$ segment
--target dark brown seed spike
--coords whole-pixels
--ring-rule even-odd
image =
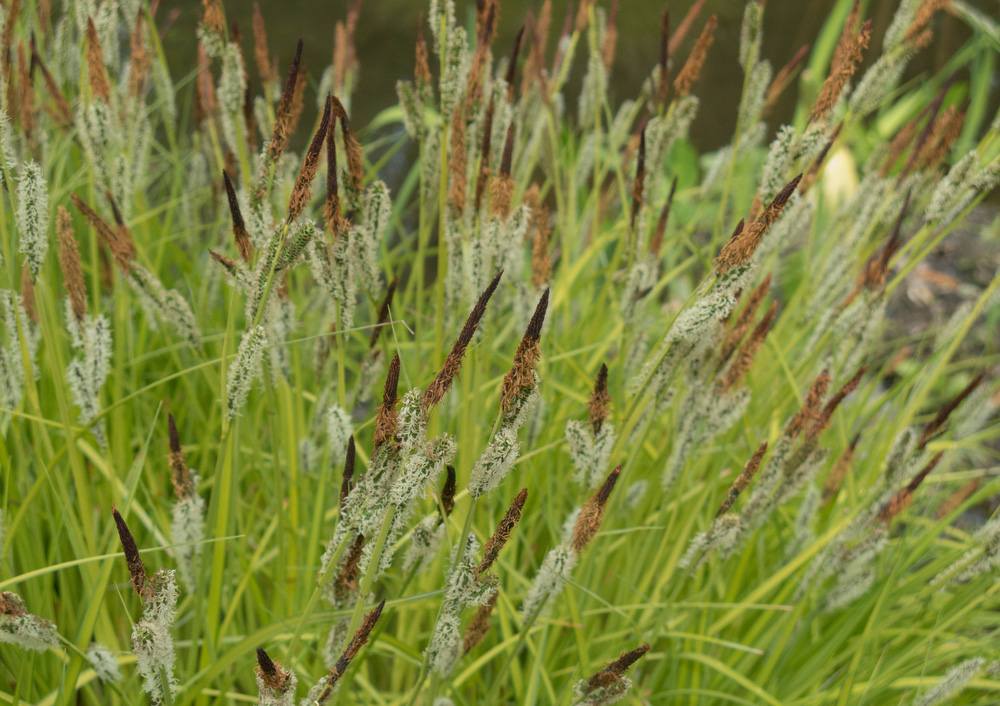
[[[245,228],[245,223],[243,219],[235,190],[230,178],[226,170],[222,170],[231,218],[234,230],[238,228]]]
[[[616,484],[622,469],[622,465],[618,465],[607,477],[597,494],[598,502],[602,505],[606,504],[607,501]]]
[[[513,150],[514,146],[515,128],[513,120],[508,127],[504,147],[500,169],[501,176],[509,177],[511,173]]]
[[[105,195],[111,207],[116,225],[120,227],[124,225],[124,221],[121,213],[115,200],[109,191],[105,191]]]
[[[296,51],[290,64],[283,89],[283,92],[276,113],[280,116],[285,116],[291,108],[299,71],[303,46],[303,40],[300,38],[297,43]]]
[[[135,541],[126,523],[113,504],[112,506],[113,515],[131,578],[131,582],[136,593],[142,595],[144,594],[146,578],[144,567]]]
[[[172,414],[168,414],[168,432],[170,453],[177,454],[182,453],[182,449],[176,424]]]
[[[632,203],[630,219],[630,228],[634,229],[637,215],[640,208],[642,206],[644,195],[646,143],[646,124],[644,124],[640,133],[640,139],[637,158],[636,171],[632,194]]]
[[[529,339],[535,341],[539,340],[547,311],[550,293],[550,289],[546,287],[538,303],[524,335],[524,339]]]
[[[369,349],[374,349],[382,329],[384,324],[388,319],[394,293],[398,282],[398,278],[394,277],[387,290],[387,292],[379,311],[377,323],[373,330],[369,343]]]
[[[800,173],[780,191],[775,196],[771,204],[771,208],[783,208],[792,195],[795,191],[803,176],[804,175]]]
[[[258,664],[262,674],[269,677],[273,677],[277,676],[277,671],[273,662],[263,648],[258,647],[256,650]]]
[[[450,465],[446,465],[446,477],[441,496],[441,501],[442,509],[445,517],[449,516],[453,510],[455,503],[455,496],[457,484],[456,481],[456,472],[454,466]]]
[[[349,439],[345,460],[342,483],[340,493],[340,507],[343,508],[344,502],[352,488],[355,469],[355,458],[356,452],[354,439],[352,435]]]

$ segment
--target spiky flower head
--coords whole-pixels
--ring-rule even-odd
[[[580,512],[574,527],[572,535],[573,548],[578,553],[582,553],[586,547],[596,534],[602,523],[607,502],[620,474],[622,466],[620,465],[611,471],[602,485],[593,496],[589,499]]]
[[[41,270],[48,247],[48,229],[49,225],[48,204],[48,187],[39,166],[34,160],[22,165],[18,189],[18,196],[16,220],[20,238],[19,245],[20,251],[25,257],[33,277],[37,277]]]

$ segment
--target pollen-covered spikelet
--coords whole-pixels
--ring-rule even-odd
[[[612,400],[608,391],[608,368],[603,362],[595,379],[594,387],[588,402],[589,419],[591,427],[595,435],[600,432],[603,424],[610,416],[608,406]]]
[[[170,450],[168,457],[174,489],[178,499],[172,510],[171,537],[176,546],[175,551],[179,561],[181,577],[188,589],[192,591],[196,589],[196,579],[204,534],[205,512],[205,502],[197,492],[199,478],[197,473],[187,467],[173,415],[168,415],[169,446]]]
[[[857,446],[860,439],[860,433],[858,433],[836,461],[832,467],[823,488],[822,502],[825,504],[830,502],[836,498],[841,486],[852,466]]]
[[[102,49],[96,28],[92,19],[88,19],[87,24],[86,61],[90,88],[94,96],[105,103],[109,103],[111,94],[110,87],[106,73]]]
[[[114,229],[76,194],[71,194],[71,200],[97,232],[102,241],[111,251],[116,263],[125,274],[131,269],[135,256],[135,249],[128,232],[121,229]]]
[[[714,33],[718,23],[718,17],[714,14],[709,17],[703,30],[684,65],[674,81],[675,94],[678,99],[688,95],[693,85],[699,76],[709,48],[714,40]]]
[[[815,122],[821,120],[832,110],[844,87],[853,75],[861,61],[862,55],[869,43],[871,36],[871,20],[867,20],[863,25],[857,35],[842,47],[838,46],[839,57],[835,55],[835,62],[831,67],[831,72],[825,81],[818,97],[812,108],[810,115],[810,122]],[[841,42],[845,42],[846,33]]]
[[[275,112],[275,119],[270,140],[267,149],[267,159],[268,163],[274,163],[284,151],[291,131],[293,103],[300,67],[302,48],[302,40],[299,41],[287,74],[281,98]]]
[[[306,153],[290,197],[286,219],[289,224],[295,221],[305,208],[311,198],[312,184],[316,174],[323,144],[330,126],[332,106],[332,99],[328,95],[319,126]]]
[[[810,389],[802,406],[789,423],[785,432],[790,438],[794,439],[802,432],[811,426],[819,417],[822,401],[825,396],[831,381],[830,373],[824,369],[817,377]]]
[[[346,110],[340,100],[336,96],[332,97],[334,113],[340,122],[342,139],[347,163],[347,172],[351,189],[356,192],[360,191],[364,175],[363,166],[363,155],[361,146],[354,134]]]
[[[957,395],[943,406],[932,420],[926,424],[917,444],[918,449],[924,448],[944,427],[951,414],[968,396],[972,394],[985,378],[984,374],[979,374]]]
[[[759,470],[763,457],[767,450],[768,446],[768,442],[763,442],[758,448],[750,459],[746,463],[743,470],[733,483],[718,510],[716,514],[716,518],[722,516],[729,510],[739,497],[741,493],[748,488],[753,478]]]
[[[943,452],[939,452],[917,473],[907,486],[897,492],[881,510],[877,518],[882,522],[889,523],[904,510],[909,506],[912,501],[915,491],[927,476],[938,464],[943,456]]]
[[[396,429],[398,417],[397,402],[397,391],[400,369],[400,360],[397,353],[390,364],[385,384],[383,399],[376,418],[372,452],[373,456],[383,445],[395,443]]]
[[[514,356],[512,367],[505,376],[501,386],[501,414],[506,421],[516,414],[518,404],[536,385],[537,366],[540,355],[540,337],[547,310],[550,290],[546,289],[542,295]]]

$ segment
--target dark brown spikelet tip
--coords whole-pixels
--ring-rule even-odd
[[[723,247],[714,262],[717,276],[721,276],[735,267],[743,265],[749,261],[772,224],[776,221],[799,184],[803,175],[799,174],[781,190],[759,216],[746,229],[738,226],[737,231]]]
[[[484,126],[480,153],[481,157],[475,191],[475,211],[478,212],[481,206],[482,197],[490,172],[490,159],[491,149],[492,127],[494,112],[494,100],[492,95],[488,106],[484,121]]]
[[[926,477],[938,464],[943,456],[943,452],[938,452],[925,466],[922,470],[915,475],[908,485],[895,494],[883,508],[877,519],[887,524],[909,506],[916,490]]]
[[[312,194],[312,184],[318,168],[319,159],[331,119],[332,102],[328,95],[320,123],[307,151],[290,196],[287,217],[287,222],[292,223],[302,212],[308,204]]]
[[[513,103],[514,99],[514,90],[516,79],[516,74],[517,64],[526,28],[523,23],[515,37],[509,62],[507,68],[506,76],[507,90],[506,99],[508,103]]]
[[[59,245],[59,259],[66,289],[74,316],[78,323],[82,323],[86,312],[86,293],[79,251],[70,215],[64,206],[60,205],[57,210],[57,222],[56,226]]]
[[[422,407],[425,413],[438,404],[450,388],[455,378],[460,372],[465,351],[472,339],[482,317],[485,313],[487,304],[497,287],[504,271],[500,270],[481,295],[466,321],[460,334],[456,340],[441,369],[435,378],[425,391],[422,401]]]
[[[640,133],[640,138],[636,166],[636,170],[632,193],[632,200],[630,218],[630,229],[634,230],[637,214],[643,203],[644,195],[645,173],[646,139],[646,125],[644,124]]]
[[[670,25],[669,4],[666,4],[661,15],[661,40],[659,62],[659,77],[657,91],[657,97],[660,102],[665,102],[669,92],[669,69]]]
[[[619,465],[611,471],[602,485],[590,499],[586,502],[581,510],[573,530],[573,548],[579,554],[584,550],[600,528],[607,502],[623,467]]]
[[[265,85],[277,79],[277,73],[269,57],[267,37],[265,23],[261,13],[259,3],[254,2],[252,27],[253,27],[255,61],[261,81]]]
[[[511,173],[515,127],[512,121],[508,128],[499,172],[493,179],[491,185],[491,214],[504,221],[509,217],[514,187],[514,183]]]
[[[746,341],[742,346],[735,360],[720,383],[724,389],[731,390],[741,382],[749,370],[765,339],[771,328],[776,309],[777,302],[772,302],[771,306],[758,323]]]
[[[500,522],[484,548],[482,558],[473,575],[477,578],[490,569],[502,549],[509,539],[512,531],[520,519],[527,496],[527,489],[523,488],[515,497],[505,515]]]
[[[94,96],[105,103],[110,102],[110,86],[106,75],[102,49],[96,29],[92,19],[88,18],[87,31],[87,46],[86,59],[89,83]]]
[[[272,690],[276,696],[282,694],[290,686],[289,681],[292,672],[283,668],[280,662],[273,661],[261,647],[256,649],[258,666],[257,672],[264,687]]]
[[[133,537],[126,523],[113,504],[112,509],[118,533],[131,577],[131,582],[136,593],[145,596],[146,576],[143,564]]]
[[[489,630],[491,614],[496,604],[498,598],[499,592],[495,591],[486,604],[478,608],[473,618],[467,627],[463,637],[463,652],[468,653],[482,642]]]
[[[677,182],[677,177],[675,176],[672,181],[671,188],[667,199],[660,214],[654,234],[650,241],[649,252],[655,257],[659,256],[665,236],[672,204],[676,190]]]
[[[35,297],[34,284],[30,269],[26,262],[22,268],[20,287],[23,305],[26,313],[33,322],[38,323],[38,314],[35,305]]]
[[[758,448],[750,459],[746,463],[743,470],[733,483],[718,510],[716,514],[716,519],[729,511],[740,495],[744,491],[748,488],[752,479],[759,470],[763,457],[768,449],[768,442],[763,442]]]
[[[549,291],[548,287],[542,294],[517,350],[514,355],[512,367],[505,376],[501,386],[501,410],[505,419],[515,412],[523,396],[536,386],[536,373],[540,352],[539,342],[549,300]]]
[[[323,219],[327,228],[332,234],[334,241],[346,230],[347,223],[343,216],[339,191],[337,163],[337,151],[335,133],[337,114],[334,110],[328,130],[328,136],[326,142],[327,168],[326,191],[326,198],[324,206]]]
[[[355,465],[356,451],[354,437],[350,436],[348,442],[342,478],[342,481],[339,498],[339,505],[342,510],[346,498],[352,489],[355,470]]]
[[[358,532],[354,538],[347,552],[334,583],[334,596],[338,602],[344,601],[352,592],[358,590],[359,567],[365,545],[365,537]]]
[[[787,428],[785,433],[793,439],[817,421],[819,417],[822,401],[826,394],[831,382],[831,377],[828,371],[824,369],[817,377],[810,389],[800,410],[794,415]]]
[[[360,650],[368,641],[370,634],[380,617],[385,605],[385,599],[379,605],[365,616],[361,625],[350,641],[328,677],[329,684],[333,686],[345,672],[349,664],[356,656]]]
[[[590,424],[595,435],[599,433],[605,420],[610,416],[609,406],[611,399],[608,389],[608,368],[603,362],[595,379],[594,387],[588,402]]]
[[[190,497],[193,492],[193,486],[191,474],[186,464],[176,424],[172,414],[168,414],[168,422],[169,452],[168,459],[175,491],[178,498],[183,499]]]
[[[382,303],[380,308],[376,325],[373,329],[369,343],[369,349],[374,349],[384,325],[388,320],[393,297],[398,282],[398,278],[394,277],[392,281],[388,286],[386,295]]]
[[[360,190],[364,175],[363,164],[363,154],[361,146],[354,134],[346,110],[338,98],[332,97],[334,109],[341,126],[341,132],[347,164],[347,170],[351,188],[356,191]]]
[[[750,326],[763,299],[770,288],[772,277],[770,272],[758,287],[753,290],[748,297],[746,304],[738,317],[732,329],[727,332],[720,350],[719,361],[719,369],[723,367],[749,330]]]
[[[937,510],[936,519],[941,519],[957,510],[979,489],[981,482],[979,478],[974,478],[961,488],[946,499]]]
[[[455,496],[457,485],[457,480],[455,467],[449,464],[446,467],[446,477],[441,496],[441,507],[444,513],[444,517],[449,517],[455,507]]]
[[[705,0],[696,0],[685,15],[677,29],[669,41],[668,55],[672,56],[683,41],[694,24],[695,20],[700,13],[705,3]]]
[[[836,393],[831,398],[819,413],[817,418],[807,433],[807,439],[811,440],[815,440],[824,429],[828,426],[834,412],[841,402],[857,388],[864,373],[867,372],[867,366],[861,366],[852,378]]]
[[[123,240],[120,230],[112,229],[109,224],[76,194],[71,194],[71,200],[78,209],[95,229],[103,242],[111,251],[116,263],[123,272],[128,272],[135,255],[135,251],[130,238]]]
[[[418,19],[418,27],[417,40],[415,50],[415,70],[414,74],[417,82],[430,83],[432,78],[429,66],[429,55],[423,27],[424,23],[424,14],[421,12]]]
[[[238,201],[235,189],[227,172],[222,171],[232,223],[232,229],[234,240],[242,260],[249,264],[253,256],[254,248],[245,226]]]
[[[284,85],[282,95],[277,105],[271,139],[268,145],[267,158],[269,162],[274,162],[284,151],[292,131],[293,113],[293,105],[295,101],[301,63],[302,43],[301,38],[297,44],[296,51],[290,64]]]
[[[833,500],[839,492],[841,486],[853,462],[856,450],[860,437],[860,433],[858,433],[834,464],[824,485],[822,501],[825,505]]]
[[[684,65],[674,81],[674,87],[677,98],[682,98],[689,94],[693,85],[698,79],[709,49],[714,40],[714,33],[718,23],[717,15],[713,14],[709,18],[703,30]]]
[[[936,416],[925,426],[918,443],[917,449],[923,449],[931,439],[935,436],[942,430],[950,415],[984,380],[984,374],[979,374],[954,398],[947,403],[941,408]]]
[[[373,455],[379,448],[385,444],[394,442],[398,418],[397,401],[397,392],[400,370],[400,360],[397,353],[390,363],[385,383],[382,403],[376,418],[373,445]]]
[[[619,683],[625,672],[637,661],[650,650],[650,644],[644,644],[638,648],[622,654],[615,660],[607,665],[604,669],[592,675],[587,682],[586,693],[592,692],[597,689],[607,687]]]

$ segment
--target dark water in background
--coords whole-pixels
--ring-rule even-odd
[[[396,102],[395,81],[412,77],[417,18],[430,4],[425,0],[364,0],[355,40],[360,64],[360,85],[353,98],[353,122],[362,128],[382,109]],[[710,13],[717,13],[720,23],[695,93],[702,100],[699,115],[690,132],[699,151],[713,150],[728,143],[734,129],[743,78],[737,59],[743,0],[710,0],[673,60],[679,67]],[[334,25],[345,17],[347,0],[259,0],[266,23],[272,57],[276,56],[283,76],[298,39],[302,37],[311,90],[307,90],[306,109],[313,112],[316,82],[332,57]],[[642,0],[620,0],[618,49],[610,83],[612,105],[638,94],[639,86],[657,61],[659,52],[659,20],[663,2]],[[835,0],[767,0],[765,13],[763,54],[778,71],[802,45],[815,42]],[[161,22],[173,7],[182,11],[163,43],[175,78],[184,76],[195,66],[196,46],[195,30],[201,3],[196,0],[161,0],[158,16]],[[960,20],[940,12],[934,20],[935,42],[912,61],[906,78],[914,79],[940,68],[972,34]],[[507,53],[528,8],[541,6],[541,0],[502,0],[499,35],[493,51]],[[257,81],[252,59],[252,0],[224,0],[229,23],[237,22],[244,38],[244,52],[250,66],[251,81]],[[888,0],[870,0],[862,15],[873,19],[873,41],[866,55],[877,56],[883,34],[898,3]],[[796,100],[794,83],[768,120],[772,130],[791,119]],[[566,10],[567,0],[554,0],[549,52],[550,58]],[[675,27],[694,0],[673,0],[669,5]],[[569,83],[571,97],[585,67],[585,43],[579,44],[575,63],[577,84]],[[994,17],[1000,12],[998,0],[975,0],[972,4]],[[460,22],[473,10],[474,0],[456,0]],[[998,79],[992,78],[990,118],[1000,100]],[[303,125],[314,117],[307,111]],[[599,5],[607,7],[609,0],[600,0]]]

